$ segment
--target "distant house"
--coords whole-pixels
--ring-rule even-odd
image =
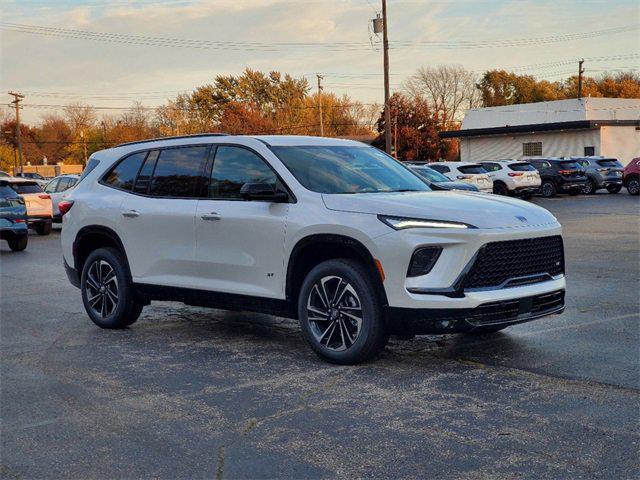
[[[495,159],[521,159],[533,157],[604,155],[616,158],[626,165],[631,159],[640,156],[640,99],[584,98],[474,109],[467,111],[460,130],[440,132],[441,138],[458,138],[460,142],[460,157],[462,161],[475,161]]]

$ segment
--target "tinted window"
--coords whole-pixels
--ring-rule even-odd
[[[41,187],[37,183],[17,183],[11,184],[11,186],[15,192],[21,194],[42,193],[43,191]]]
[[[99,162],[99,160],[95,158],[90,158],[85,168],[77,182],[78,183],[84,179],[90,172],[98,166]]]
[[[46,185],[44,191],[48,193],[52,193],[55,192],[60,180],[58,177],[50,182]]]
[[[138,175],[134,188],[134,192],[143,194],[147,194],[151,180],[152,175],[156,165],[157,159],[159,155],[159,151],[155,150],[150,152],[147,157]]]
[[[350,193],[368,193],[402,191],[430,191],[429,187],[415,175],[394,159],[374,147],[362,146],[280,146],[271,148],[274,152],[302,185],[315,192],[331,194]]]
[[[562,169],[579,169],[580,167],[577,162],[573,161],[563,161],[559,162],[559,167]]]
[[[580,161],[576,162],[583,167],[589,167],[589,161],[585,160]]]
[[[430,165],[429,168],[431,168],[437,171],[437,172],[444,173],[450,172],[450,171],[449,167],[441,165]]]
[[[514,171],[534,171],[536,170],[534,166],[529,163],[517,163],[515,164],[510,164],[509,163],[508,168]]]
[[[501,166],[499,164],[491,163],[482,163],[483,168],[487,171],[491,171],[489,172],[501,170]]]
[[[173,148],[161,151],[155,167],[149,193],[154,196],[163,197],[195,197],[197,188],[201,179],[205,157],[208,147],[204,146]]]
[[[144,158],[145,158],[146,152],[140,152],[127,157],[118,164],[107,176],[104,182],[108,185],[125,190],[131,190],[133,186],[136,176]]]
[[[1,184],[3,185],[0,185],[0,198],[13,198],[18,197],[16,193],[12,188],[5,184]]]
[[[244,183],[267,183],[276,186],[277,178],[275,174],[263,160],[254,153],[246,149],[237,147],[221,146],[216,151],[209,188],[209,197],[218,199],[241,198],[240,189]]]
[[[488,172],[481,166],[479,165],[467,165],[469,166],[464,166],[458,167],[458,169],[461,173],[468,174],[483,174]]]
[[[597,162],[600,166],[607,167],[618,167],[620,166],[617,160],[613,159],[605,159],[603,160],[598,160]]]
[[[75,183],[73,179],[69,177],[65,177],[61,178],[58,186],[56,190],[58,192],[62,192],[68,189]]]

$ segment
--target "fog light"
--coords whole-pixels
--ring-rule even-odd
[[[442,251],[442,247],[425,247],[417,249],[413,254],[408,270],[407,275],[409,277],[413,277],[425,275],[431,271],[438,259]]]

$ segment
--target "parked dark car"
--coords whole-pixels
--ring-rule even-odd
[[[7,182],[0,179],[0,238],[7,241],[10,248],[14,251],[19,251],[23,250],[27,247],[28,239],[27,212],[24,200],[11,188]]]
[[[627,189],[628,193],[635,196],[639,195],[640,191],[640,156],[632,160],[629,164],[624,167],[623,174],[623,184]]]
[[[606,188],[609,193],[616,194],[622,189],[622,176],[623,166],[617,159],[602,157],[582,157],[578,158],[572,157],[585,170],[588,181],[583,188],[583,193],[588,194],[594,194],[597,190]]]
[[[588,180],[584,170],[574,159],[558,158],[539,158],[527,160],[539,171],[541,179],[540,193],[545,197],[549,198],[554,196],[558,193],[568,193],[571,195],[577,195],[581,193]]]
[[[454,190],[479,192],[477,186],[466,183],[451,181],[448,177],[425,165],[417,164],[409,164],[408,167],[414,172],[434,190]]]

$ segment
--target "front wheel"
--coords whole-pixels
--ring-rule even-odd
[[[112,248],[101,248],[92,252],[84,263],[81,278],[81,290],[83,303],[86,311],[93,322],[101,328],[114,329],[124,328],[134,323],[142,312],[143,304],[137,299],[129,277],[126,265],[118,251]]]
[[[622,188],[622,186],[620,185],[610,185],[606,187],[607,191],[611,194],[616,194],[620,192]]]
[[[627,182],[626,186],[627,190],[630,195],[636,196],[640,194],[640,179],[637,177],[631,177]]]
[[[306,277],[303,283],[298,300],[298,315],[303,335],[311,347],[320,357],[329,362],[339,364],[356,364],[372,358],[384,348],[389,337],[385,330],[382,309],[372,279],[361,263],[348,259],[336,259],[323,262],[315,267]]]
[[[552,181],[544,181],[541,186],[540,191],[543,197],[548,198],[554,197],[556,194],[556,190],[557,192],[555,185]]]

